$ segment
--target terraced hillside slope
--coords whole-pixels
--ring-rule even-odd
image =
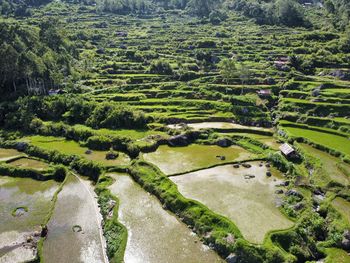
[[[341,0],[315,1],[213,1],[99,1],[43,1],[39,3],[2,1],[0,5],[0,93],[0,195],[3,201],[1,213],[6,223],[0,231],[0,262],[69,262],[199,262],[291,262],[350,262],[350,240],[350,39],[347,3]]]

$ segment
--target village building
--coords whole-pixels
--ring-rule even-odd
[[[288,158],[293,157],[295,157],[297,155],[295,149],[287,143],[285,143],[279,147],[280,150],[284,156]]]

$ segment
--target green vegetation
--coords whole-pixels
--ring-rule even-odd
[[[345,0],[218,0],[66,0],[60,1],[0,0],[0,174],[20,180],[31,178],[48,182],[65,180],[68,169],[93,181],[103,219],[102,225],[107,244],[107,256],[111,262],[122,262],[127,245],[128,231],[118,220],[119,200],[108,189],[113,180],[105,174],[111,171],[128,172],[143,189],[157,197],[166,209],[197,233],[204,243],[215,249],[223,258],[237,262],[304,262],[308,261],[347,262],[349,221],[350,131],[350,46],[349,3]],[[252,232],[264,234],[244,239],[246,228],[239,225],[246,219],[238,212],[229,218],[222,216],[233,207],[231,198],[227,209],[217,214],[201,203],[185,198],[175,183],[166,176],[188,172],[203,173],[203,169],[212,167],[217,177],[224,164],[231,166],[227,177],[232,178],[234,167],[255,160],[264,162],[267,169],[262,190],[258,185],[247,190],[248,183],[242,179],[236,190],[225,184],[227,196],[235,192],[237,198],[255,189],[255,211],[260,197],[274,205],[261,209],[268,219],[275,209],[284,220],[286,215],[295,225],[287,230],[287,225],[273,227],[262,230],[257,222]],[[286,142],[296,149],[295,157],[286,156],[279,152],[279,147]],[[276,168],[282,173],[280,180],[273,181],[269,176]],[[43,260],[45,240],[41,239],[38,246],[39,258]],[[206,195],[211,183],[197,182]],[[220,190],[210,201],[225,200]],[[64,183],[59,188],[68,191],[70,186]],[[235,201],[237,205],[247,203],[247,199]],[[55,208],[52,203],[50,216]]]

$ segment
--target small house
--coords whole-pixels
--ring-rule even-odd
[[[265,97],[271,96],[272,92],[270,89],[262,89],[258,91],[257,90],[257,94],[260,96]]]
[[[285,143],[279,147],[280,150],[283,155],[288,158],[289,157],[294,157],[296,156],[296,152],[294,148],[287,143]]]
[[[51,96],[60,94],[64,94],[65,92],[61,89],[51,89],[48,91],[48,95]]]

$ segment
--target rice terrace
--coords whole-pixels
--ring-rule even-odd
[[[217,263],[350,263],[350,1],[344,0],[0,0],[0,263]]]

